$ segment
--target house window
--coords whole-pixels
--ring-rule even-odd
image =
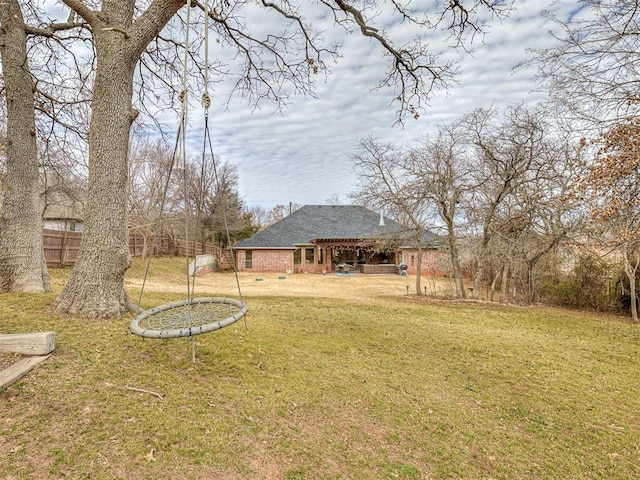
[[[301,249],[296,249],[294,252],[294,265],[300,265],[301,263]]]
[[[74,221],[70,221],[69,224],[69,231],[74,232],[76,231],[76,222]]]
[[[246,251],[245,249],[245,268],[248,269],[252,269],[252,251],[251,249],[247,249]]]
[[[411,255],[411,266],[415,266],[415,256],[413,255]]]
[[[314,249],[312,248],[309,248],[305,249],[305,260],[306,264],[313,264],[314,262]]]

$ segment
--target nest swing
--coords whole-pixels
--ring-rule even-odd
[[[192,355],[195,362],[195,354],[193,344],[193,336],[218,330],[236,322],[247,315],[247,308],[243,301],[232,249],[231,252],[231,262],[235,275],[239,298],[209,297],[193,298],[187,274],[187,299],[169,303],[146,310],[136,316],[130,323],[130,333],[146,338],[166,339],[170,338],[189,337],[192,342]],[[158,224],[162,216],[171,173],[175,167],[183,169],[185,192],[187,198],[186,178],[187,170],[184,165],[186,149],[185,134],[187,123],[187,107],[188,103],[186,66],[188,57],[188,26],[187,31],[184,64],[183,91],[180,97],[182,109],[176,140],[173,159],[163,194],[159,215]],[[202,153],[202,167],[204,176],[206,146],[208,142],[212,160],[214,158],[209,129],[208,111],[211,101],[207,91],[208,77],[208,27],[207,23],[208,15],[205,15],[205,90],[202,96],[202,104],[204,108],[204,139]],[[229,229],[224,204],[222,209],[227,241],[231,244]],[[215,161],[213,161],[213,172],[218,190],[220,190],[220,183]],[[186,255],[188,261],[188,231],[185,211],[185,235],[187,250]],[[140,294],[140,305],[149,267],[148,262]],[[189,17],[191,4],[187,2],[187,20]],[[209,10],[206,1],[204,10]],[[180,164],[176,167],[177,159]]]
[[[202,297],[168,303],[145,311],[135,317],[130,326],[131,332],[142,337],[151,338],[170,338],[189,337],[214,331],[229,326],[245,316],[247,312],[247,308],[241,301],[229,298],[215,297]]]

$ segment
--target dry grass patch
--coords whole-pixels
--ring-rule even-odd
[[[640,362],[640,334],[637,327],[621,322],[604,321],[595,316],[540,309],[518,309],[484,305],[407,302],[402,291],[370,286],[377,294],[367,293],[359,279],[298,275],[255,282],[244,278],[245,299],[250,308],[247,331],[241,322],[220,331],[194,338],[198,362],[192,364],[189,340],[145,340],[128,334],[129,317],[108,321],[91,321],[54,314],[48,307],[55,295],[13,295],[0,297],[0,312],[6,333],[48,330],[57,332],[55,354],[25,378],[0,395],[0,470],[5,478],[180,479],[417,479],[640,478],[640,448],[638,440],[640,401],[637,373]],[[181,293],[161,288],[162,279],[152,278],[156,286],[145,293],[144,304],[151,305],[183,297]],[[303,297],[299,283],[312,279],[313,291]],[[402,288],[405,278],[380,279]],[[164,278],[181,277],[165,265]],[[129,276],[128,286],[140,281]]]
[[[351,275],[326,274],[328,275],[307,274],[286,275],[282,273],[251,273],[243,272],[238,275],[241,288],[244,295],[251,296],[319,297],[369,302],[382,298],[406,295],[408,286],[410,292],[415,293],[415,277],[403,277],[396,275],[366,275],[358,273]],[[185,259],[173,258],[160,261],[152,260],[144,292],[168,292],[185,294],[186,290]],[[230,272],[224,273],[209,273],[195,279],[195,296],[219,295],[237,296],[238,289],[234,274]],[[450,295],[456,290],[451,279],[426,277],[421,284],[428,294]],[[136,258],[136,262],[127,276],[126,285],[137,293],[141,290],[145,263]]]

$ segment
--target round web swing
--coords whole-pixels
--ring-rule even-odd
[[[238,289],[239,299],[219,297],[206,297],[196,298],[192,296],[193,286],[190,286],[187,272],[187,299],[164,304],[144,311],[136,316],[130,323],[130,333],[146,338],[154,338],[158,339],[188,337],[192,340],[192,357],[195,362],[195,355],[193,343],[193,336],[218,330],[234,323],[246,316],[247,308],[243,301],[233,252],[231,248],[231,264],[233,268]],[[185,42],[183,89],[180,98],[182,105],[180,122],[177,133],[176,146],[164,190],[159,213],[158,224],[162,216],[171,174],[178,158],[179,164],[176,168],[183,168],[184,189],[185,199],[187,194],[186,169],[184,163],[186,156],[185,134],[186,130],[188,97],[187,92],[187,67],[189,36],[189,23],[191,3],[187,2],[187,24]],[[202,96],[202,104],[204,108],[204,139],[202,153],[202,169],[204,174],[206,147],[208,142],[211,157],[214,158],[208,123],[208,109],[211,102],[207,90],[208,78],[208,4],[206,1],[204,5],[205,15],[205,51],[204,80],[205,90]],[[221,206],[228,245],[231,245],[229,229],[224,205]],[[187,216],[185,211],[185,237],[187,264],[189,263]],[[148,260],[138,304],[140,304],[151,260]],[[214,160],[213,171],[218,190],[220,190],[219,177]],[[193,276],[195,282],[195,260]]]
[[[145,311],[135,317],[131,324],[131,333],[148,338],[174,338],[197,335],[214,331],[232,324],[246,315],[247,308],[241,301],[229,298],[215,297],[203,297],[169,303]]]

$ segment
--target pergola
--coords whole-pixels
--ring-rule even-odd
[[[343,265],[347,264],[354,267],[359,264],[372,265],[389,264],[394,265],[396,262],[396,253],[392,250],[388,252],[381,252],[372,241],[359,238],[319,238],[311,240],[311,243],[315,244],[322,252],[323,263],[326,271],[334,271],[338,265]]]

